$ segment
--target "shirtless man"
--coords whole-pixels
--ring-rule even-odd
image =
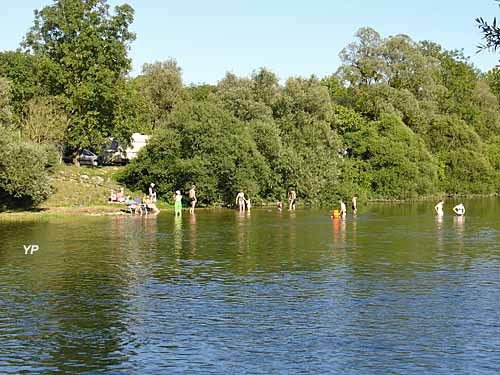
[[[246,201],[245,196],[243,192],[239,192],[236,197],[236,205],[237,203],[239,207],[239,211],[245,211]]]
[[[293,190],[292,189],[289,193],[289,210],[295,210],[296,206],[296,202],[297,198],[296,192]]]
[[[189,209],[190,214],[194,214],[194,212],[195,206],[197,202],[196,193],[196,186],[194,185],[192,185],[192,187],[189,191],[190,207],[190,211]]]
[[[444,201],[442,200],[440,200],[435,206],[434,208],[438,216],[443,216],[444,214],[443,208],[444,204]]]

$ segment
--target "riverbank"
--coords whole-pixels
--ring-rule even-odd
[[[46,201],[37,208],[22,210],[23,209],[0,212],[0,221],[41,220],[56,218],[62,218],[70,216],[96,216],[129,215],[125,205],[116,203],[111,204],[107,203],[112,188],[116,191],[123,187],[126,195],[134,197],[142,195],[144,193],[129,190],[117,182],[117,178],[123,168],[118,166],[94,167],[79,167],[64,164],[59,166],[53,175],[51,183],[55,193]],[[495,196],[495,194],[483,195],[452,196],[443,194],[439,195],[419,197],[414,197],[406,199],[374,199],[364,200],[363,204],[378,203],[399,203],[425,201],[437,201],[442,198],[449,199],[483,197]],[[160,210],[174,209],[172,205],[158,200],[157,205]],[[275,202],[260,202],[259,206],[271,208],[275,206]]]
[[[125,194],[133,197],[142,195],[142,192],[130,191],[116,181],[122,167],[115,166],[95,167],[78,167],[73,165],[61,164],[55,171],[51,178],[51,183],[54,193],[44,202],[36,208],[26,209],[18,209],[0,212],[0,221],[39,220],[77,215],[80,216],[128,215],[126,205],[117,203],[109,204],[108,199],[112,189],[116,191],[123,187]],[[159,209],[169,207],[158,203]]]

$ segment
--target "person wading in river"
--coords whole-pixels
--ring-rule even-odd
[[[194,185],[192,185],[192,187],[189,191],[190,207],[190,211],[189,209],[190,214],[194,214],[195,207],[197,202],[196,193],[196,186]]]
[[[179,190],[177,190],[173,198],[174,198],[175,204],[175,215],[177,216],[181,216],[182,212],[182,196]]]
[[[434,208],[438,216],[443,216],[444,214],[443,208],[444,204],[444,201],[442,200],[440,200],[435,206]]]
[[[246,201],[245,196],[243,192],[239,192],[236,197],[236,204],[238,204],[239,210],[240,211],[245,211],[246,203]]]
[[[295,210],[296,206],[297,195],[295,191],[296,190],[290,190],[289,195],[289,210]]]

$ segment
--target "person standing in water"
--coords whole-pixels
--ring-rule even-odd
[[[455,212],[456,216],[464,216],[465,214],[465,208],[463,204],[464,203],[461,203],[452,208],[454,212]]]
[[[176,216],[180,216],[182,213],[182,196],[179,190],[177,190],[174,196],[175,206],[175,214]]]
[[[236,204],[238,204],[239,210],[240,211],[245,211],[246,201],[245,196],[243,192],[239,192],[236,197]]]
[[[295,190],[290,190],[289,195],[289,210],[295,210],[296,206],[297,195],[296,194]]]
[[[342,199],[339,201],[340,205],[340,217],[342,218],[346,217],[346,206]]]
[[[356,215],[357,213],[357,195],[354,195],[352,198],[352,207],[353,215]]]
[[[443,216],[444,214],[443,208],[444,204],[444,201],[442,200],[440,200],[435,206],[434,208],[438,216]]]
[[[193,187],[189,190],[190,208],[190,214],[194,214],[195,207],[197,202],[196,193],[196,186],[194,185],[191,186]]]

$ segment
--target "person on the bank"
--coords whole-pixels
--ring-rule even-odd
[[[108,201],[112,203],[113,202],[117,202],[117,194],[116,194],[114,189],[111,189],[111,193],[109,197]]]
[[[297,195],[296,194],[295,190],[290,190],[289,195],[289,210],[295,210],[296,206]]]
[[[189,191],[190,207],[190,211],[189,209],[190,214],[194,214],[195,207],[197,202],[196,193],[196,186],[194,185],[192,185],[192,187]]]
[[[149,189],[149,198],[152,203],[155,203],[157,200],[157,195],[155,185],[154,183],[151,183]]]
[[[116,201],[122,203],[125,201],[124,189],[125,188],[121,187],[119,192],[116,195]]]
[[[243,192],[239,192],[236,197],[236,204],[238,205],[239,209],[239,211],[245,211],[246,201],[245,196]]]
[[[174,208],[176,217],[177,216],[180,216],[182,213],[182,196],[179,190],[178,189],[175,193],[174,198],[175,204]]]
[[[464,216],[465,214],[465,208],[463,204],[461,203],[452,208],[454,212],[455,212],[456,216]]]
[[[444,214],[443,205],[444,207],[444,201],[442,200],[440,200],[435,206],[434,208],[438,216],[443,216]]]
[[[354,195],[352,198],[352,207],[353,215],[356,215],[357,213],[357,195]]]
[[[155,203],[150,200],[149,196],[145,196],[144,198],[144,202],[146,210],[149,209],[153,211],[153,214],[158,214],[160,211],[157,207]]]

